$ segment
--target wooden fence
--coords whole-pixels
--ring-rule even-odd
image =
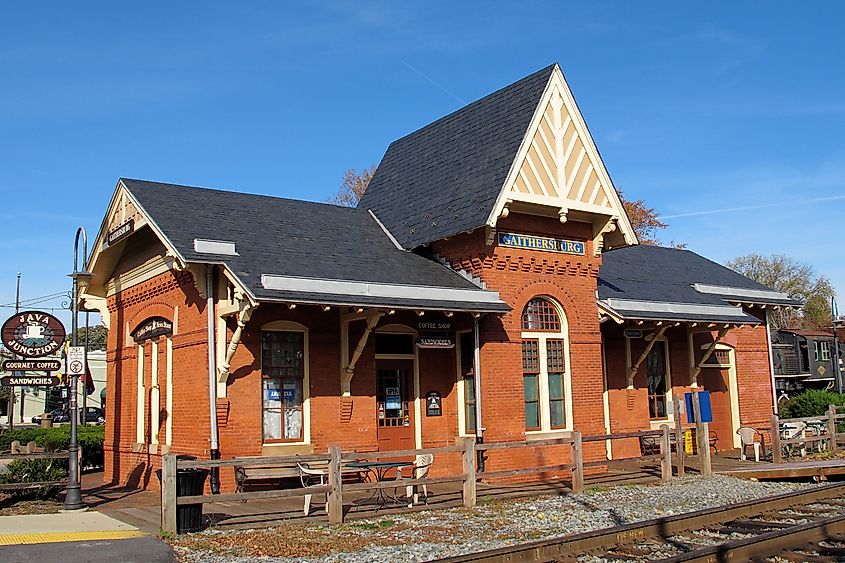
[[[475,438],[458,438],[453,446],[385,452],[342,452],[340,446],[331,446],[326,454],[226,459],[222,460],[177,460],[176,454],[163,455],[161,487],[161,527],[164,532],[177,533],[177,506],[230,501],[298,497],[326,493],[328,520],[332,524],[344,522],[344,493],[448,483],[461,483],[463,506],[474,507],[477,501],[476,484],[481,479],[499,479],[524,475],[564,471],[571,472],[573,493],[583,491],[585,467],[609,465],[622,461],[641,460],[659,460],[663,481],[672,477],[669,426],[667,426],[659,430],[582,437],[580,432],[572,432],[561,438],[512,442],[476,443]],[[177,474],[179,470],[216,467],[288,465],[297,462],[327,462],[327,484],[274,490],[185,496],[177,496]],[[408,478],[356,483],[344,483],[342,469],[350,461],[373,461],[414,457],[422,454],[459,454],[461,458],[461,474],[440,477]],[[569,445],[569,463],[501,470],[476,471],[477,454],[496,451]],[[584,462],[583,443],[642,437],[660,437],[660,453],[622,460],[600,460]]]
[[[773,463],[783,463],[784,451],[790,449],[790,446],[796,446],[800,449],[819,444],[825,444],[832,453],[840,449],[840,445],[845,445],[845,433],[839,431],[840,421],[845,420],[845,413],[840,413],[845,407],[830,405],[824,416],[805,417],[782,419],[777,415],[771,416],[769,431],[771,440],[772,458]],[[814,423],[819,423],[818,427],[819,433],[808,435],[806,430],[802,431],[798,436],[786,439],[781,436],[782,426],[797,423]]]
[[[0,460],[9,461],[41,459],[69,459],[69,452],[65,451],[57,452],[46,452],[35,444],[35,442],[30,442],[23,447],[18,441],[13,441],[11,452],[7,452],[0,454]],[[0,483],[0,491],[16,491],[36,489],[47,487],[62,486],[66,485],[66,480],[59,481],[47,481],[15,483]]]

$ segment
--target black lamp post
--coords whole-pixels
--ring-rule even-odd
[[[83,508],[81,494],[80,471],[78,453],[78,375],[72,375],[71,380],[69,412],[70,416],[71,432],[69,448],[69,464],[67,492],[64,503],[64,510],[75,510]],[[73,270],[70,276],[73,280],[72,291],[72,322],[71,345],[76,348],[78,341],[79,281],[89,279],[94,275],[84,269],[79,272],[78,265],[80,236],[82,240],[83,260],[87,260],[87,235],[84,227],[78,227],[75,238]]]

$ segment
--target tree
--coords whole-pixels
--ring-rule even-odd
[[[752,253],[729,260],[726,266],[748,277],[773,289],[784,293],[804,304],[799,311],[783,308],[775,311],[771,318],[773,326],[778,329],[785,328],[825,329],[831,327],[832,320],[830,303],[834,292],[830,281],[823,275],[816,273],[813,267],[789,256],[778,254],[767,256]]]
[[[629,201],[624,198],[621,188],[618,193],[627,216],[641,244],[657,246],[663,245],[657,234],[668,227],[668,224],[660,220],[659,215],[655,208],[649,206],[641,199],[634,201]],[[685,248],[687,244],[681,244],[671,241],[668,245],[674,248]]]
[[[107,330],[105,326],[101,325],[89,327],[88,334],[88,350],[106,350],[107,346]],[[86,327],[80,327],[78,330],[77,344],[81,346],[85,344],[86,331]]]
[[[363,195],[376,170],[376,165],[372,165],[361,170],[360,172],[353,168],[347,169],[344,174],[341,184],[337,193],[327,201],[336,205],[350,207],[355,207]]]

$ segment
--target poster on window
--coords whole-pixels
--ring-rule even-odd
[[[401,403],[401,395],[387,395],[385,399],[386,409],[391,410],[400,410],[402,406]]]
[[[267,389],[266,396],[267,401],[273,402],[277,402],[281,400],[280,393],[279,389],[269,388],[271,389]]]

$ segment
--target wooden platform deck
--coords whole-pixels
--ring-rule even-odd
[[[320,499],[315,497],[311,515],[304,517],[302,498],[287,498],[213,503],[205,506],[204,510],[211,526],[220,529],[238,529],[276,525],[286,522],[326,522],[326,516]],[[102,483],[102,474],[95,473],[83,476],[83,493],[86,504],[99,511],[153,534],[158,533],[160,525],[160,500],[157,492],[131,490]],[[741,461],[738,451],[720,453],[712,456],[712,466],[715,473],[755,479],[824,478],[845,475],[845,459],[822,462],[794,462],[775,465],[770,462]],[[346,518],[350,520],[378,517],[388,518],[392,515],[433,509],[459,507],[463,503],[459,484],[442,484],[430,487],[428,504],[421,503],[410,509],[403,505],[375,510],[373,506],[353,504],[357,496],[344,495]],[[659,483],[660,479],[660,468],[640,462],[624,462],[609,467],[607,472],[585,476],[585,487],[606,487],[635,484]],[[560,481],[511,485],[478,484],[478,503],[546,495],[562,495],[571,493],[571,483],[565,479]],[[698,457],[687,457],[686,474],[693,475],[698,474]]]

